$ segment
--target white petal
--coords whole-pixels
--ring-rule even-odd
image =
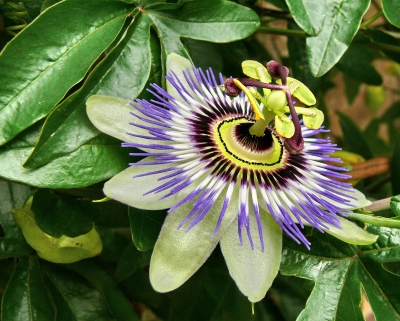
[[[116,175],[105,184],[104,189],[104,193],[109,197],[130,206],[143,209],[156,210],[169,208],[177,203],[191,191],[196,184],[196,182],[193,183],[180,192],[164,199],[160,200],[162,196],[168,193],[168,190],[157,194],[152,193],[144,195],[142,195],[166,182],[157,180],[161,177],[167,175],[172,172],[169,172],[149,175],[140,177],[132,177],[137,175],[164,169],[171,167],[171,164],[164,164],[162,165],[138,165],[130,167]],[[147,157],[137,163],[154,161],[154,157]]]
[[[338,228],[329,224],[328,223],[329,229],[324,229],[326,233],[330,234],[341,240],[350,244],[359,245],[368,245],[373,243],[377,241],[378,236],[370,233],[359,227],[355,223],[351,222],[344,218],[338,216],[342,229]]]
[[[278,272],[281,260],[282,242],[282,230],[269,213],[262,211],[260,212],[263,228],[262,228],[265,247],[264,254],[262,251],[258,231],[256,219],[254,213],[250,215],[250,228],[254,246],[253,251],[244,228],[242,232],[243,236],[243,246],[240,245],[237,227],[238,219],[235,220],[221,239],[221,248],[230,274],[243,294],[246,295],[251,302],[257,302],[263,299],[266,293],[270,287]]]
[[[232,199],[225,214],[218,233],[213,238],[212,235],[217,223],[224,198],[222,194],[218,199],[207,215],[195,226],[189,231],[185,233],[185,225],[178,230],[177,228],[190,212],[192,208],[191,204],[185,204],[179,207],[167,216],[159,236],[152,255],[150,265],[150,280],[154,289],[159,292],[166,292],[171,291],[179,287],[197,271],[207,259],[218,243],[221,237],[233,220],[237,214],[237,199]]]

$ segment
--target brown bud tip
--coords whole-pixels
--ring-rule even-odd
[[[228,78],[225,82],[225,94],[231,97],[236,97],[240,94],[242,90],[235,84],[232,78]]]
[[[300,131],[300,136],[296,131],[295,133],[291,138],[285,139],[284,144],[285,147],[287,151],[291,154],[297,154],[301,153],[304,148],[304,141]]]
[[[282,67],[285,71],[286,75],[285,77],[287,77],[289,73],[289,69],[287,67],[283,66],[282,66],[277,62],[272,60],[267,63],[267,68],[268,72],[272,77],[281,79],[281,69]]]

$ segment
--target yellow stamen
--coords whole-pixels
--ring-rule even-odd
[[[262,111],[257,101],[251,93],[247,88],[247,87],[242,84],[239,80],[235,79],[233,79],[234,82],[236,86],[238,86],[245,94],[247,96],[250,103],[252,107],[252,109],[256,116],[255,115],[255,120],[264,119],[264,115],[263,117]]]

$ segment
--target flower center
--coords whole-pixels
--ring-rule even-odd
[[[270,127],[266,127],[262,136],[258,136],[250,134],[250,129],[255,122],[244,117],[234,118],[221,120],[213,126],[214,139],[222,155],[237,165],[250,169],[257,169],[269,171],[281,167],[286,157],[286,153],[280,138]]]

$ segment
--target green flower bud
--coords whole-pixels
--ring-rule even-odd
[[[287,99],[286,94],[284,91],[280,90],[275,90],[267,97],[266,102],[267,104],[267,108],[276,113],[281,113],[287,104]]]

